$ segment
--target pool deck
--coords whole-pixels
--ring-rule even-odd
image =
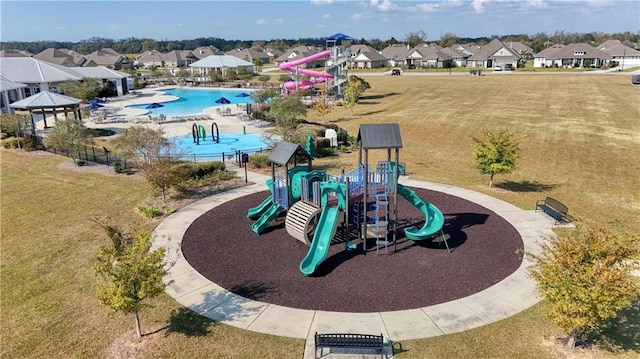
[[[157,124],[151,123],[135,124],[132,120],[137,117],[147,116],[148,110],[131,108],[126,106],[174,101],[178,97],[164,94],[163,89],[180,88],[180,86],[168,86],[159,88],[136,90],[137,96],[126,96],[104,103],[105,107],[110,113],[109,117],[116,118],[123,118],[122,122],[97,123],[89,119],[84,119],[85,125],[92,128],[109,128],[115,130],[125,129],[133,125],[145,125],[155,128],[162,128],[166,136],[178,136],[183,135],[191,129],[192,122],[178,122]],[[208,129],[214,121],[217,125],[221,133],[242,133],[245,126],[247,133],[257,134],[265,132],[265,128],[253,126],[251,121],[242,121],[235,115],[245,112],[235,104],[210,107],[203,110],[202,115],[208,115],[212,120],[197,121]],[[232,114],[224,116],[216,112],[217,108],[223,110],[229,108]],[[36,125],[39,132],[46,133],[43,121],[38,121]],[[47,117],[48,126],[53,126],[55,122],[53,115]],[[230,90],[221,88],[218,90]],[[161,108],[158,113],[162,113]]]

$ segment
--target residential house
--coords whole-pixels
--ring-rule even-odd
[[[25,98],[25,94],[24,89],[28,85],[17,83],[12,81],[0,79],[0,113],[6,113],[10,114],[15,113],[14,109],[9,106],[12,103],[16,102]]]
[[[274,62],[274,60],[283,54],[283,51],[278,50],[280,49],[272,48],[265,48],[263,51],[264,53],[268,55],[270,59],[270,63]]]
[[[506,45],[517,52],[521,57],[523,59],[533,59],[533,53],[534,53],[533,49],[528,46],[527,45],[520,42],[516,42],[510,41],[505,43],[507,44]]]
[[[451,63],[451,67],[466,67],[467,63],[467,58],[471,56],[465,53],[454,49],[449,47],[443,48],[439,51],[448,59],[444,63],[445,67],[447,67],[447,63]]]
[[[99,66],[111,68],[117,70],[131,67],[131,63],[127,57],[118,53],[111,49],[102,49],[104,50],[99,50],[86,55],[86,58]]]
[[[359,44],[350,46],[350,57],[348,66],[351,68],[366,69],[379,68],[383,67],[387,65],[387,58],[372,47],[368,45]]]
[[[34,55],[33,54],[27,51],[14,49],[3,49],[5,50],[0,50],[0,57],[31,57]]]
[[[85,78],[91,78],[99,80],[103,82],[112,82],[119,96],[128,93],[128,84],[127,79],[131,75],[102,67],[68,67],[51,63],[31,57],[15,57],[11,58],[0,58],[0,80],[13,82],[13,83],[26,85],[22,89],[25,98],[42,91],[46,91],[57,92],[59,83],[67,81],[81,81]]]
[[[69,67],[84,66],[87,59],[81,55],[71,50],[67,49],[62,49],[48,48],[33,56],[34,58],[55,64]]]
[[[174,50],[169,52],[168,52],[161,55],[164,62],[164,66],[169,67],[183,67],[188,66],[198,60],[200,59],[194,55],[191,51],[187,50]]]
[[[258,59],[260,59],[264,65],[265,64],[270,62],[270,57],[266,53],[259,49],[251,48],[247,49],[236,49],[229,51],[225,52],[225,55],[233,56],[244,60],[253,63]]]
[[[501,66],[503,67],[508,64],[514,68],[518,67],[522,57],[512,46],[509,46],[497,39],[494,39],[486,45],[481,47],[478,52],[468,58],[468,66],[474,68],[492,68],[496,66]]]
[[[284,63],[300,59],[317,53],[323,50],[316,47],[308,46],[298,46],[288,50],[282,55],[275,59],[275,65],[278,66]],[[311,68],[324,66],[324,61],[317,61],[301,66],[304,67]]]
[[[191,52],[193,55],[199,59],[202,59],[209,56],[214,55],[224,55],[224,52],[223,52],[216,47],[214,46],[200,46],[202,47],[198,47],[192,51]]]
[[[551,66],[580,68],[591,67],[601,67],[612,59],[611,55],[604,52],[585,43],[574,43],[564,46],[556,46],[551,49],[546,49],[535,55],[534,62],[534,67],[539,67],[543,64],[547,67]]]
[[[399,44],[391,44],[381,51],[381,55],[385,57],[388,65],[394,67],[403,66],[406,64],[405,61],[409,54],[409,48],[407,45],[398,43]]]
[[[164,67],[165,63],[163,55],[160,51],[156,50],[148,50],[139,55],[135,60],[134,65],[138,66],[142,66],[146,68],[154,66],[159,67]]]
[[[598,49],[606,53],[611,56],[611,61],[616,61],[623,70],[625,66],[630,67],[640,66],[640,51],[630,47],[622,43],[618,40],[608,40],[599,46]]]
[[[410,50],[406,60],[407,66],[415,65],[415,67],[430,68],[440,68],[444,67],[445,62],[449,60],[449,56],[441,51],[442,49],[439,45],[422,43],[418,45]]]

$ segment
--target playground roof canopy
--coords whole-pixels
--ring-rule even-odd
[[[358,140],[361,144],[361,148],[366,150],[371,149],[395,149],[403,147],[399,126],[396,122],[392,124],[361,124],[359,128]]]
[[[270,162],[284,166],[286,166],[289,162],[295,156],[299,154],[306,157],[310,159],[311,158],[305,149],[300,146],[300,145],[285,141],[281,141],[274,150],[269,157]]]

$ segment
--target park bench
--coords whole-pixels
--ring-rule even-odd
[[[555,224],[564,223],[568,223],[568,207],[563,204],[557,200],[551,197],[547,197],[543,200],[538,200],[536,203],[535,212],[539,209],[543,211],[548,214],[555,219]]]
[[[318,349],[321,349],[320,353],[322,358],[322,348],[329,348],[330,351],[332,348],[347,349],[359,349],[364,350],[366,349],[373,350],[378,353],[383,357],[384,338],[382,334],[378,335],[360,334],[318,334],[316,331],[315,336],[315,358],[317,358]]]

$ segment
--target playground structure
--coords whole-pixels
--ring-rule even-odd
[[[318,53],[279,65],[279,69],[293,74],[296,78],[292,81],[288,81],[283,84],[283,88],[288,92],[296,92],[300,89],[308,89],[319,83],[327,83],[331,82],[331,87],[335,88],[339,91],[341,83],[345,81],[346,77],[342,69],[344,64],[349,56],[349,47],[342,48],[342,42],[352,41],[353,39],[346,35],[342,34],[335,34],[327,38],[326,43],[326,49]],[[325,71],[319,71],[311,70],[306,68],[307,64],[312,64],[322,59],[328,59],[325,63]],[[299,75],[305,75],[310,76],[310,80],[301,80]]]
[[[367,239],[375,239],[376,253],[389,252],[389,245],[393,243],[395,252],[397,248],[396,232],[397,218],[397,195],[402,196],[425,216],[425,223],[421,228],[411,227],[404,230],[407,239],[415,241],[425,240],[440,235],[449,252],[449,247],[443,232],[444,216],[437,207],[416,195],[414,191],[398,183],[399,174],[404,171],[399,162],[399,150],[402,146],[398,124],[362,124],[358,132],[359,149],[358,164],[353,170],[336,176],[322,171],[312,171],[312,158],[300,145],[282,141],[269,157],[272,168],[272,178],[266,181],[271,194],[261,204],[248,210],[247,217],[256,220],[251,229],[257,234],[262,233],[282,212],[287,211],[285,227],[288,234],[309,246],[309,251],[300,264],[300,271],[307,276],[311,276],[325,259],[330,246],[340,227],[346,250],[358,248],[351,240],[361,240],[363,253],[367,251]],[[374,149],[387,149],[387,160],[379,162],[373,170],[368,162],[368,151]],[[284,172],[276,174],[275,165],[284,166]],[[391,149],[395,150],[395,159],[391,159]],[[354,239],[352,229],[358,229]]]
[[[192,134],[193,140],[195,144],[200,144],[200,141],[206,140],[206,130],[204,126],[200,124],[195,124],[195,122],[192,126]],[[216,123],[214,121],[211,125],[211,140],[216,143],[219,143],[220,139],[219,129]]]

